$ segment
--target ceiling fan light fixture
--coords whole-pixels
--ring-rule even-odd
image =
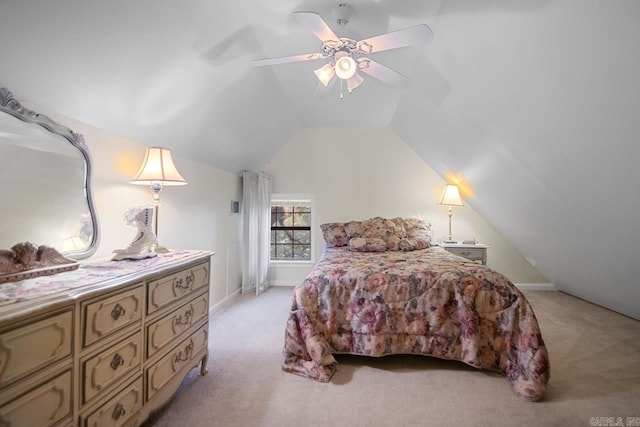
[[[316,60],[324,60],[329,63],[313,71],[322,85],[318,85],[314,95],[325,88],[331,88],[336,81],[340,79],[341,95],[342,99],[342,88],[346,85],[350,92],[361,84],[365,78],[372,77],[388,85],[399,87],[403,85],[408,78],[394,70],[366,57],[373,53],[415,45],[419,45],[433,38],[433,33],[427,25],[422,24],[364,39],[356,40],[346,37],[339,37],[318,13],[302,12],[293,12],[298,21],[309,29],[322,42],[321,52],[256,60],[252,63],[257,66],[274,65]],[[340,3],[332,10],[338,26],[344,26],[350,19],[352,12],[351,6],[346,3]]]
[[[357,63],[348,53],[343,51],[340,51],[335,54],[335,73],[340,79],[347,80],[353,77],[357,70]]]
[[[352,77],[347,80],[347,88],[349,92],[350,93],[361,84],[364,80],[364,79],[361,75],[356,72]]]
[[[327,87],[329,83],[335,74],[334,69],[331,64],[326,64],[322,67],[314,70],[314,72],[319,81],[326,87]]]

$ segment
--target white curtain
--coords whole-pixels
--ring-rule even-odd
[[[266,290],[269,284],[267,278],[270,259],[270,237],[271,215],[270,209],[271,187],[271,176],[264,172],[257,172],[243,171],[243,199],[242,203],[243,215],[243,253],[242,276],[242,294],[254,291],[258,295]]]

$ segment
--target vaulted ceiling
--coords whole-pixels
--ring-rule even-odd
[[[640,319],[640,260],[637,249],[640,233],[636,220],[640,204],[638,157],[640,153],[640,85],[637,74],[640,64],[640,2],[633,0],[411,0],[349,1],[354,13],[344,28],[334,23],[336,2],[323,0],[235,0],[127,1],[43,0],[0,3],[0,86],[7,86],[22,100],[33,102],[96,127],[148,144],[170,147],[177,153],[233,172],[263,167],[296,130],[304,127],[389,126],[444,178],[456,173],[474,190],[471,203],[521,254],[533,261],[541,272],[562,289]],[[327,96],[315,97],[317,61],[265,67],[252,67],[252,59],[317,52],[322,43],[292,15],[296,11],[313,11],[324,17],[338,35],[360,39],[419,24],[430,25],[435,39],[422,46],[375,53],[375,60],[410,77],[403,87],[390,87],[370,78],[341,100],[339,84]]]

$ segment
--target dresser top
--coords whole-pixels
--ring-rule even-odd
[[[120,286],[171,268],[178,268],[184,265],[206,259],[214,254],[210,251],[194,250],[172,250],[167,253],[159,254],[155,257],[138,260],[132,260],[112,261],[108,259],[91,260],[81,262],[78,269],[47,276],[43,276],[14,282],[8,282],[0,284],[0,320],[7,314],[33,302],[41,303],[48,300],[52,303],[70,302],[81,294],[86,294],[97,288],[102,290],[106,287],[113,286]]]

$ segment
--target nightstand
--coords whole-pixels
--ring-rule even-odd
[[[440,243],[440,245],[446,250],[452,253],[483,265],[487,265],[487,250],[489,246],[479,243],[473,244],[451,243]]]

